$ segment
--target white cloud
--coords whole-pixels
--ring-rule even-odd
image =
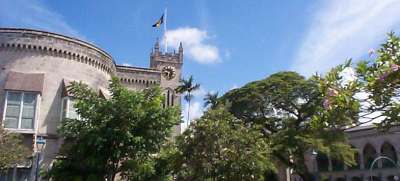
[[[177,48],[182,41],[184,48],[184,52],[196,62],[206,64],[219,62],[220,60],[219,49],[214,45],[207,43],[206,44],[206,40],[210,38],[207,31],[196,28],[190,27],[182,27],[184,28],[179,28],[172,30],[168,30],[165,34],[164,38],[162,42],[167,41],[168,47],[173,48]]]
[[[193,98],[190,105],[190,118],[191,122],[196,119],[201,117],[206,109],[205,107],[204,109],[204,102],[203,100],[205,96],[208,92],[213,93],[217,92],[215,91],[210,91],[202,86],[199,89],[193,92],[192,91]],[[181,124],[182,131],[186,129],[188,120],[187,114],[188,110],[188,103],[185,101],[183,105],[182,116],[184,121],[185,122]]]
[[[64,20],[63,16],[53,11],[40,1],[36,0],[0,0],[0,26],[7,27],[13,27],[28,28],[39,29],[59,33],[76,37],[83,39],[84,38],[77,30],[73,28]]]
[[[196,97],[196,98],[200,98],[204,97],[207,93],[207,90],[205,89],[201,86],[199,86],[201,87],[193,92],[192,91],[192,95]]]
[[[400,21],[400,1],[396,0],[337,0],[333,1],[322,1],[319,8],[314,15],[309,29],[307,32],[303,41],[299,48],[291,68],[305,75],[310,75],[316,71],[323,72],[327,71],[328,69],[344,62],[346,59],[351,57],[356,59],[367,54],[369,49],[378,46],[384,39],[386,33],[399,27]]]
[[[203,113],[205,110],[201,102],[199,101],[191,101],[190,108],[190,118],[191,122],[196,119],[201,117],[203,114]],[[184,119],[184,123],[181,124],[182,131],[186,129],[188,120],[188,115],[187,115],[189,107],[188,105],[190,104],[186,103],[184,104],[184,108],[182,114],[182,115]]]
[[[190,56],[196,60],[201,63],[214,63],[218,61],[219,59],[218,48],[214,46],[210,45],[204,45],[200,44],[192,47],[189,47],[189,51],[188,52]]]

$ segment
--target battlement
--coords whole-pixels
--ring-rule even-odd
[[[175,50],[172,52],[164,52],[160,51],[159,41],[157,40],[154,46],[150,55],[150,68],[157,68],[157,65],[161,63],[161,64],[165,63],[170,64],[175,64],[179,67],[182,63],[183,65],[183,49],[182,44],[181,42],[177,53]]]

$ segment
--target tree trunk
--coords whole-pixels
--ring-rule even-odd
[[[191,95],[189,91],[188,96],[189,94],[188,105],[188,111],[187,116],[188,114],[187,118],[188,117],[187,123],[187,127],[189,127],[190,121],[190,110],[191,104],[190,106],[191,102]]]

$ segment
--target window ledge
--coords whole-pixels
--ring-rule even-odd
[[[22,129],[8,128],[4,128],[5,130],[15,133],[30,134],[35,134],[35,131],[32,129]]]

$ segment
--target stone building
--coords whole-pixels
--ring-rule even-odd
[[[183,61],[183,49],[181,44],[178,52],[166,53],[161,52],[157,41],[150,55],[150,68],[145,68],[117,65],[110,54],[90,43],[63,35],[42,31],[26,29],[0,28],[0,111],[2,115],[2,126],[6,129],[23,135],[25,144],[30,146],[35,152],[37,148],[36,142],[38,138],[43,138],[47,141],[43,153],[43,164],[48,166],[56,156],[62,141],[56,132],[61,120],[65,117],[73,118],[78,116],[73,107],[73,101],[66,90],[66,86],[72,81],[80,81],[99,91],[102,96],[107,97],[109,81],[113,75],[118,77],[125,86],[130,89],[140,90],[148,87],[159,86],[164,90],[165,100],[164,106],[180,105],[180,95],[174,92],[179,83]],[[32,177],[35,164],[28,163],[24,165],[20,165],[8,171],[8,180],[12,177],[16,180],[26,180]],[[174,131],[175,135],[180,133],[180,127],[178,124]],[[3,174],[0,179],[6,181],[7,177]]]
[[[393,181],[400,176],[400,166],[399,168],[400,160],[400,127],[395,127],[386,132],[380,132],[373,126],[363,126],[350,129],[347,132],[349,139],[349,144],[358,151],[355,155],[357,164],[351,167],[346,166],[340,161],[332,159],[323,154],[317,153],[306,155],[309,170],[313,172],[314,174],[319,176],[318,180],[337,181],[364,181],[368,180],[379,181]],[[293,176],[291,180],[296,181],[300,181],[299,177]]]

